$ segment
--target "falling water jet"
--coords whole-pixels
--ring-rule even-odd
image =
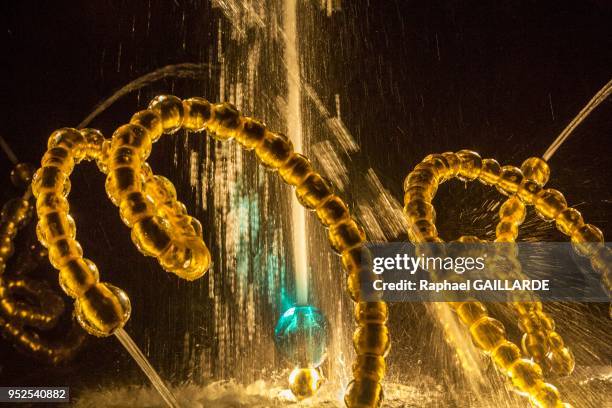
[[[121,328],[114,333],[119,341],[130,354],[150,381],[153,386],[157,391],[169,407],[178,408],[179,405],[175,397],[172,393],[166,386],[146,357],[125,330]]]
[[[301,102],[300,75],[297,48],[297,0],[287,0],[284,6],[283,29],[285,36],[285,56],[287,76],[287,108],[285,112],[288,133],[291,137],[296,152],[303,152],[303,143],[301,109]],[[295,276],[296,300],[298,305],[307,305],[308,299],[307,239],[305,214],[294,195],[291,202],[292,214],[292,232]]]
[[[592,113],[612,92],[612,80],[611,80],[603,86],[593,97],[578,114],[559,135],[543,155],[543,160],[548,161],[556,151],[568,138],[575,128],[585,120],[591,112]]]
[[[17,164],[18,160],[15,154],[8,144],[6,142],[2,136],[0,136],[0,147],[5,153],[9,159],[13,164]]]

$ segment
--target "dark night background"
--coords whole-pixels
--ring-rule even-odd
[[[507,164],[518,165],[529,156],[541,155],[563,128],[612,75],[612,3],[605,1],[397,1],[343,1],[343,11],[335,15],[324,27],[329,33],[328,43],[314,45],[335,58],[328,69],[329,76],[340,80],[326,83],[328,94],[341,94],[344,122],[360,143],[364,160],[379,172],[385,186],[400,198],[402,178],[428,153],[469,148]],[[217,12],[199,1],[4,1],[0,4],[2,88],[0,132],[21,160],[38,164],[49,134],[55,129],[78,124],[100,101],[134,78],[167,64],[206,61],[217,39],[211,17]],[[103,177],[90,165],[73,173],[71,200],[83,244],[90,258],[98,260],[102,277],[122,287],[134,290],[130,274],[149,274],[151,287],[142,289],[144,299],[135,301],[131,325],[156,325],[171,331],[174,321],[159,321],[143,312],[147,305],[178,291],[169,276],[135,252],[114,208],[103,195]],[[577,204],[587,221],[601,227],[607,237],[612,233],[609,217],[612,181],[612,101],[607,101],[584,123],[550,161],[552,172],[550,185],[564,192],[569,204]],[[92,370],[118,375],[115,362],[128,359],[114,340],[92,340],[78,359],[76,367],[45,371],[45,383],[80,382]],[[0,343],[0,384],[41,382],[37,363],[15,354],[7,343]],[[124,121],[154,93],[145,93],[140,101],[135,94],[122,99],[92,124],[109,135],[113,128]],[[217,96],[205,82],[190,90],[190,86],[162,80],[154,89],[184,97],[202,94],[213,101]],[[16,194],[9,181],[10,162],[0,153],[0,196],[2,203]],[[184,178],[184,173],[171,167],[171,160],[158,151],[153,156],[167,176]],[[172,367],[159,363],[165,371],[172,372]],[[323,101],[331,108],[333,99]]]

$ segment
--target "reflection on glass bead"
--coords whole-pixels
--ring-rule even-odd
[[[498,191],[505,195],[515,194],[518,190],[523,178],[522,172],[517,168],[513,166],[502,166],[499,178],[497,182],[497,187]]]
[[[584,221],[580,212],[573,208],[566,208],[557,215],[556,220],[556,226],[563,234],[571,236],[574,231],[584,225]]]
[[[562,193],[554,189],[545,189],[547,190],[542,190],[536,199],[535,204],[536,210],[539,216],[546,220],[550,220],[555,219],[557,215],[567,207],[566,201]]]
[[[494,185],[498,182],[501,172],[501,167],[497,161],[493,159],[483,159],[482,164],[481,171],[478,177],[481,182],[487,185]]]
[[[540,158],[536,157],[532,157],[524,161],[521,166],[521,170],[525,178],[534,181],[543,187],[548,181],[550,176],[550,169],[546,161]]]
[[[277,169],[283,166],[288,160],[290,158],[293,151],[293,146],[290,140],[285,135],[267,131],[263,140],[255,149],[255,153],[264,165],[272,169]]]
[[[28,163],[18,163],[12,170],[10,175],[11,181],[15,187],[26,189],[29,186],[32,180],[33,175],[36,169],[32,164]]]
[[[170,134],[179,130],[182,124],[184,112],[182,101],[175,96],[169,95],[161,95],[154,98],[149,104],[148,109],[152,110],[159,114],[161,118],[161,122],[164,133]]]
[[[131,307],[129,299],[123,290],[106,283],[98,283],[88,289],[82,297],[78,298],[75,303],[75,315],[83,328],[90,334],[100,337],[109,336],[124,325],[127,321],[131,312]]]
[[[292,363],[297,363],[303,367],[317,367],[325,360],[328,337],[328,322],[320,310],[312,306],[294,306],[283,313],[278,322],[275,329],[275,344],[282,356]]]
[[[322,382],[322,379],[317,369],[313,368],[296,368],[291,373],[289,379],[290,390],[297,399],[300,400],[311,397],[315,394],[320,387]]]
[[[479,154],[473,151],[467,150],[462,150],[456,153],[459,158],[461,162],[458,177],[463,180],[469,181],[477,178],[481,172],[482,160]]]
[[[363,379],[355,379],[348,385],[344,399],[345,404],[349,407],[360,407],[377,408],[382,405],[383,397],[382,387],[379,382],[365,378]]]
[[[162,123],[162,118],[158,112],[150,109],[146,109],[138,112],[131,117],[130,123],[141,126],[147,130],[152,142],[156,142],[160,138],[164,131]]]
[[[195,131],[200,131],[204,130],[206,123],[210,120],[212,112],[211,111],[211,104],[203,98],[195,97],[183,101],[184,113],[183,127],[188,130]]]

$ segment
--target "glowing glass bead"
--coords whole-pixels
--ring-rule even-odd
[[[521,344],[524,354],[532,358],[537,362],[541,362],[549,351],[546,335],[543,331],[536,331],[534,332],[529,332],[524,334],[521,341]]]
[[[18,163],[12,170],[10,175],[11,181],[16,187],[21,188],[27,188],[30,184],[32,180],[33,175],[36,169],[32,164],[26,163]]]
[[[315,394],[322,384],[322,379],[318,371],[313,368],[296,368],[291,373],[289,379],[290,390],[297,399],[300,400],[311,397]]]
[[[492,351],[505,341],[505,330],[501,322],[490,317],[483,317],[469,327],[472,337],[472,338],[477,346],[485,351],[490,353]]]
[[[304,156],[298,153],[293,153],[289,159],[283,164],[279,170],[280,177],[288,184],[293,186],[297,186],[303,183],[307,177],[314,173],[311,162]]]
[[[278,350],[283,357],[293,364],[297,363],[302,366],[318,367],[325,360],[328,337],[328,322],[320,310],[312,306],[294,306],[283,313],[278,322],[275,329],[275,343]]]
[[[109,170],[108,167],[108,161],[110,156],[111,144],[111,140],[105,140],[102,144],[99,156],[96,159],[96,163],[99,169],[103,174],[107,174]]]
[[[539,407],[548,408],[563,408],[564,406],[563,402],[561,401],[559,392],[556,387],[551,384],[547,383],[540,383],[534,391],[533,398],[536,402]]]
[[[499,192],[505,195],[515,194],[518,190],[523,178],[521,171],[517,168],[513,166],[503,166],[501,170],[499,179],[498,179],[496,187]]]
[[[480,302],[462,302],[456,309],[458,316],[465,326],[470,327],[474,323],[482,318],[487,316],[487,311],[485,306]]]
[[[83,250],[78,242],[71,238],[64,238],[57,241],[49,246],[49,258],[50,262],[56,269],[60,269],[62,267],[72,259],[81,258],[83,254]]]
[[[358,327],[353,336],[353,343],[357,354],[370,354],[380,356],[386,356],[391,346],[390,339],[387,327],[383,324],[371,323],[365,323]]]
[[[364,408],[378,408],[382,405],[383,397],[383,392],[382,387],[379,382],[365,378],[363,379],[356,379],[349,383],[346,393],[344,397],[344,401],[347,407]]]
[[[160,138],[164,131],[162,123],[162,118],[158,112],[150,109],[146,109],[138,112],[132,116],[129,123],[141,126],[147,130],[152,142],[156,142]]]
[[[416,169],[409,174],[404,181],[404,190],[407,191],[411,187],[417,186],[429,189],[431,185],[437,184],[436,173],[431,169]]]
[[[81,297],[88,289],[99,281],[99,273],[95,264],[91,260],[80,258],[79,258],[68,261],[59,271],[59,283],[65,293],[74,298]]]
[[[541,367],[530,360],[524,359],[520,359],[511,365],[508,371],[513,384],[520,390],[524,392],[528,392],[542,382],[543,376]]]
[[[590,256],[603,246],[604,239],[603,234],[600,229],[590,224],[584,224],[584,225],[574,230],[571,236],[571,240],[574,249],[578,254],[586,257]]]
[[[156,216],[152,217],[147,217],[140,220],[134,224],[131,233],[131,239],[140,252],[148,256],[152,256],[157,257],[163,253],[169,246],[171,242],[171,237],[169,231],[170,227],[167,221],[159,217]]]
[[[340,254],[349,249],[362,244],[365,240],[365,233],[360,225],[350,218],[337,224],[331,226],[328,232],[328,236],[331,247],[335,252]]]
[[[118,206],[125,196],[129,194],[141,190],[141,180],[135,170],[130,167],[122,167],[110,171],[107,177],[105,185],[106,191],[108,196],[114,204]]]
[[[184,114],[183,127],[189,130],[198,132],[204,130],[206,124],[210,119],[212,114],[211,105],[208,101],[203,98],[198,97],[194,97],[183,101]]]
[[[479,154],[473,151],[467,150],[462,150],[456,153],[459,158],[461,162],[459,171],[458,176],[461,180],[468,181],[473,180],[477,178],[481,172],[482,160]]]
[[[431,202],[437,191],[437,184],[432,184],[426,187],[422,186],[411,186],[405,191],[404,198],[404,203],[416,200],[422,200],[427,202]]]
[[[414,200],[407,203],[404,207],[404,213],[409,223],[409,224],[413,224],[421,220],[425,220],[435,224],[436,215],[435,210],[432,204],[423,200]]]
[[[521,224],[524,220],[526,215],[526,208],[519,198],[513,196],[504,202],[500,208],[499,213],[500,220],[513,222],[517,224]]]
[[[195,239],[191,238],[180,241],[171,242],[167,249],[159,256],[159,261],[162,267],[167,271],[171,272],[184,279],[189,280],[193,280],[205,275],[211,264],[211,257],[208,249],[201,239]]]
[[[64,212],[50,212],[41,217],[39,221],[42,236],[44,237],[45,245],[46,246],[53,244],[58,240],[67,238],[74,239],[76,235],[76,225],[73,218],[68,214]]]
[[[37,170],[33,177],[32,186],[32,191],[35,196],[37,196],[41,193],[46,192],[62,192],[65,190],[65,186],[68,181],[67,176],[60,168],[53,166],[49,166],[47,167],[43,167]]]
[[[350,216],[348,208],[342,199],[335,195],[333,195],[316,209],[316,214],[323,225],[327,227],[337,224],[342,221],[347,220]]]
[[[87,144],[85,138],[78,130],[71,128],[62,128],[52,133],[48,140],[47,148],[51,149],[58,146],[65,148],[71,152],[77,162],[83,159],[86,153]]]
[[[68,212],[69,207],[68,202],[64,196],[54,193],[55,192],[50,193],[46,192],[39,195],[36,202],[36,208],[38,216],[41,217],[47,213],[56,211],[61,212]]]
[[[127,125],[120,126],[113,134],[111,142],[111,151],[123,147],[128,147],[133,149],[137,154],[140,159],[145,160],[150,154],[152,146],[152,141],[146,129],[140,125],[130,124],[125,124]]]
[[[84,295],[76,300],[75,305],[75,315],[78,321],[81,325],[89,334],[100,337],[108,336],[112,334],[126,323],[131,312],[131,305],[128,297],[122,290],[107,283],[97,283],[88,289]]]
[[[182,101],[177,97],[170,95],[161,95],[154,98],[149,104],[148,109],[152,110],[159,114],[161,118],[161,122],[164,133],[170,134],[179,130],[183,122],[184,111]]]
[[[8,221],[14,222],[18,228],[24,227],[23,226],[28,223],[32,216],[32,207],[29,201],[21,198],[14,198],[5,203],[0,213],[0,219],[5,222]]]
[[[603,277],[608,289],[611,290],[612,288],[612,281],[608,278],[612,278],[612,250],[609,248],[602,245],[595,248],[584,248],[589,249],[591,260],[591,264],[594,270],[598,271]]]
[[[355,307],[355,320],[359,323],[373,323],[382,324],[386,322],[388,317],[388,305],[384,302],[358,302]]]
[[[412,224],[408,228],[408,234],[413,242],[419,242],[425,239],[437,237],[437,230],[433,222],[426,220],[420,220]]]
[[[124,200],[122,200],[119,207],[120,209],[120,216],[122,220],[128,227],[132,227],[137,222],[144,218],[154,215],[155,204],[151,198],[141,192],[134,192],[127,195]]]
[[[424,158],[421,164],[417,165],[417,167],[423,165],[423,169],[426,166],[433,168],[435,170],[436,178],[437,182],[441,182],[447,179],[451,175],[451,171],[449,169],[449,165],[447,161],[442,154],[430,154]]]
[[[459,173],[460,168],[461,164],[461,160],[459,156],[452,152],[446,152],[441,155],[445,159],[448,169],[448,178],[452,177],[456,177]]]
[[[235,133],[235,138],[238,143],[246,150],[252,150],[256,148],[263,140],[266,132],[266,128],[264,124],[252,118],[244,117],[244,123],[242,129]]]
[[[353,372],[355,377],[367,379],[378,382],[380,382],[384,377],[386,369],[386,364],[383,356],[364,354],[362,355],[357,355],[352,367]]]
[[[256,154],[262,163],[269,168],[273,169],[277,169],[283,166],[289,159],[293,151],[293,146],[290,140],[284,135],[267,131],[263,140],[255,149]]]
[[[85,160],[94,160],[100,156],[103,142],[106,140],[100,131],[96,129],[88,128],[79,130],[85,139],[86,144],[85,151]]]
[[[518,234],[518,224],[512,221],[508,221],[502,220],[497,224],[496,231],[496,242],[513,242],[517,238]]]
[[[501,167],[497,161],[493,159],[483,159],[482,162],[481,171],[478,177],[481,182],[486,185],[496,185],[500,177],[501,171]]]
[[[314,210],[332,195],[331,187],[327,181],[317,173],[311,173],[295,190],[296,196],[301,205],[308,209]]]
[[[556,216],[556,225],[557,229],[566,235],[571,236],[573,232],[584,225],[584,221],[580,212],[573,208],[567,208],[562,211]]]
[[[211,118],[207,123],[206,128],[210,133],[213,138],[224,141],[229,140],[235,137],[235,135],[240,134],[242,125],[240,114],[236,107],[230,103],[224,102],[225,103],[213,104],[213,114]]]
[[[524,178],[519,187],[517,191],[517,194],[522,201],[528,204],[534,204],[538,196],[542,190],[542,186],[533,180],[529,180]]]
[[[491,355],[493,361],[500,371],[507,375],[509,369],[513,363],[520,359],[521,355],[521,351],[518,346],[511,342],[506,340],[507,341],[502,342],[498,347],[494,349]]]
[[[536,210],[539,216],[546,220],[552,220],[556,218],[559,213],[567,207],[566,201],[562,193],[554,189],[547,189],[541,191],[537,197],[535,203]]]
[[[524,161],[521,166],[521,170],[523,174],[524,178],[537,182],[539,185],[544,186],[548,182],[550,175],[550,169],[547,163],[542,159],[537,157],[533,157]]]

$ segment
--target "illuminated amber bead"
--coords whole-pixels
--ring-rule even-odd
[[[334,251],[340,254],[349,249],[362,244],[365,240],[365,233],[360,225],[350,218],[341,222],[330,227],[328,234],[330,245]]]
[[[419,220],[412,224],[408,228],[408,234],[410,238],[411,236],[411,241],[415,242],[419,242],[425,239],[437,237],[437,230],[435,226],[431,221],[427,220]]]
[[[62,192],[65,190],[65,186],[68,180],[66,175],[60,168],[53,166],[43,167],[36,171],[33,177],[32,186],[32,190],[35,196],[37,196],[41,193],[46,192]]]
[[[482,318],[487,316],[487,311],[485,306],[480,302],[462,302],[456,309],[457,314],[461,321],[468,327],[469,327],[474,323]]]
[[[422,220],[430,221],[431,223],[435,223],[436,215],[435,210],[432,204],[423,200],[414,200],[407,203],[404,207],[404,213],[410,225]]]
[[[146,217],[153,216],[155,205],[152,199],[141,192],[134,192],[127,195],[124,200],[120,204],[120,215],[122,220],[128,227],[132,227],[137,222]]]
[[[524,221],[526,213],[526,208],[519,198],[513,196],[504,202],[500,208],[499,212],[499,216],[501,220],[513,222],[517,224],[521,224]]]
[[[497,161],[493,159],[483,159],[482,162],[481,171],[478,177],[480,181],[484,184],[489,185],[494,185],[498,182],[501,172],[501,167]]]
[[[162,118],[158,112],[150,109],[146,109],[138,112],[131,117],[130,123],[132,124],[141,126],[147,130],[152,142],[156,142],[160,138],[164,131],[162,123]]]
[[[136,246],[143,254],[156,257],[162,254],[167,249],[171,242],[171,238],[169,232],[169,225],[165,220],[156,216],[142,219],[134,224],[131,233],[132,240]]]
[[[541,191],[537,197],[535,203],[535,207],[538,214],[545,220],[551,220],[556,218],[559,213],[567,207],[566,201],[562,193],[554,189],[547,189]]]
[[[591,259],[591,264],[594,270],[598,271],[603,277],[606,284],[609,289],[612,285],[612,281],[609,281],[606,283],[605,279],[612,277],[610,274],[612,270],[612,250],[609,248],[602,245],[597,248],[584,248],[589,250],[593,249],[593,251],[589,251]]]
[[[12,221],[4,221],[0,222],[0,236],[8,236],[12,237],[16,235],[17,231],[18,228],[16,223]]]
[[[359,275],[363,265],[364,266],[367,265],[371,256],[369,250],[365,247],[355,247],[344,251],[341,255],[341,259],[343,267],[349,275]]]
[[[542,310],[542,304],[539,302],[513,302],[512,305],[515,309],[519,315],[525,315],[532,312],[541,312]]]
[[[135,169],[139,167],[141,161],[136,152],[135,148],[124,146],[126,147],[120,147],[113,150],[112,151],[107,164],[110,171],[123,167],[131,167]]]
[[[573,244],[574,250],[579,254],[583,256],[590,256],[596,252],[599,248],[603,246],[604,239],[603,234],[598,228],[590,224],[586,224],[574,230],[571,236],[571,241]]]
[[[183,127],[189,130],[198,132],[204,130],[206,123],[210,120],[212,112],[211,111],[211,104],[203,98],[198,97],[194,97],[183,101],[184,114]]]
[[[228,140],[241,133],[242,122],[239,111],[237,110],[235,106],[230,103],[224,102],[225,103],[214,104],[211,108],[213,113],[205,128],[210,132],[212,137],[219,140]]]
[[[543,186],[548,182],[550,174],[550,169],[547,163],[542,159],[537,157],[533,157],[524,161],[521,166],[521,170],[523,174],[524,178],[534,181]]]
[[[247,150],[251,150],[255,148],[263,141],[266,132],[266,128],[264,124],[252,118],[246,117],[244,121],[242,129],[235,133],[235,139],[243,148]]]
[[[184,112],[182,101],[177,97],[170,95],[161,95],[154,98],[149,104],[148,109],[152,110],[158,113],[161,118],[161,122],[164,133],[173,133],[180,129],[181,125],[182,125]]]
[[[539,362],[542,361],[545,356],[549,350],[546,334],[541,331],[537,331],[533,332],[524,334],[521,341],[521,345],[525,355],[532,357],[534,360]]]
[[[110,156],[111,144],[111,140],[105,140],[102,145],[99,156],[96,159],[96,163],[99,169],[103,174],[107,174],[109,170],[108,167],[108,163]]]
[[[304,156],[298,153],[293,153],[289,159],[279,168],[279,175],[285,182],[293,186],[297,186],[303,183],[306,178],[313,173],[312,163]]]
[[[49,259],[51,264],[57,269],[59,269],[69,261],[76,258],[81,258],[83,254],[83,250],[78,242],[71,238],[63,238],[50,245],[49,250]]]
[[[327,181],[317,173],[311,173],[295,190],[296,196],[301,205],[309,209],[316,209],[328,199],[332,195],[331,188]]]
[[[473,339],[477,346],[484,350],[486,352],[490,352],[501,344],[505,339],[505,330],[501,322],[490,317],[483,317],[469,327]]]
[[[293,151],[293,146],[290,140],[285,135],[266,131],[264,139],[255,149],[255,153],[263,164],[268,167],[273,169],[277,169],[287,162]]]
[[[105,186],[106,190],[108,196],[115,205],[119,205],[122,199],[129,194],[141,189],[141,181],[134,169],[130,167],[123,167],[112,170],[108,175]]]
[[[55,147],[46,151],[41,160],[41,165],[44,167],[55,167],[59,168],[63,172],[68,174],[73,171],[74,166],[74,162],[73,157],[69,150],[64,147]]]
[[[584,221],[580,212],[573,208],[567,208],[560,212],[556,217],[556,225],[559,231],[560,231],[566,235],[571,236],[574,231],[584,225]]]
[[[14,222],[19,229],[23,226],[28,223],[32,216],[32,207],[29,200],[25,200],[21,198],[14,198],[5,203],[0,213],[0,219],[5,222],[10,221]]]
[[[51,149],[55,147],[63,147],[69,150],[77,162],[85,157],[87,144],[85,138],[78,130],[71,128],[62,128],[52,133],[48,140],[47,148]]]
[[[565,347],[560,347],[558,348],[553,348],[548,355],[548,361],[550,365],[552,371],[557,375],[566,376],[570,374],[574,371],[575,365],[575,359],[573,354],[569,348]]]
[[[4,240],[0,241],[0,259],[6,260],[12,256],[14,252],[14,247],[11,239],[5,238]]]
[[[381,406],[383,399],[383,394],[382,387],[379,382],[366,378],[362,379],[357,379],[349,383],[346,393],[344,397],[344,401],[347,407],[356,408],[378,408]]]
[[[67,238],[74,239],[76,234],[76,226],[74,220],[69,214],[61,212],[50,212],[41,217],[39,223],[45,243],[43,244],[46,246],[50,245],[61,239]]]
[[[449,169],[449,165],[446,159],[443,155],[439,154],[430,154],[423,159],[422,164],[431,166],[435,169],[437,182],[441,182],[445,180],[450,176],[452,176],[452,173]]]
[[[289,387],[294,396],[299,400],[306,398],[312,397],[320,387],[322,380],[316,369],[312,368],[297,368],[290,373],[289,382]]]
[[[350,217],[349,211],[347,206],[342,199],[337,196],[333,195],[316,209],[316,213],[319,219],[324,226],[328,227],[338,223],[347,219]]]
[[[83,295],[90,287],[98,282],[99,278],[99,273],[95,264],[90,260],[81,258],[77,258],[69,261],[59,270],[59,283],[65,293],[74,298],[77,298]]]
[[[164,252],[159,257],[160,263],[164,269],[175,274],[184,279],[189,280],[194,280],[204,275],[211,265],[211,257],[208,249],[201,239],[191,238],[181,242],[172,242]]]
[[[437,184],[435,172],[431,169],[420,169],[413,171],[408,175],[404,181],[404,191],[408,191],[412,187],[418,186],[423,188],[428,189],[433,185]],[[436,185],[433,189],[437,189]]]
[[[386,367],[384,357],[375,355],[361,354],[356,356],[352,369],[355,377],[362,379],[368,379],[379,382],[384,378]]]
[[[518,235],[518,227],[517,223],[510,221],[503,221],[503,220],[497,224],[496,231],[496,241],[505,242],[511,242],[515,240]]]
[[[46,192],[39,195],[36,202],[36,208],[38,216],[41,217],[45,214],[51,212],[57,211],[62,212],[67,212],[69,208],[68,202],[65,197],[59,194]]]
[[[520,359],[521,355],[521,351],[518,346],[511,342],[506,340],[500,344],[497,348],[495,348],[491,354],[491,357],[494,363],[498,368],[501,371],[505,374],[507,374],[509,369],[513,363]]]
[[[386,322],[388,317],[388,305],[384,302],[358,302],[355,307],[355,318],[358,323],[377,323],[382,324]]]
[[[26,163],[18,163],[12,170],[10,175],[11,181],[13,185],[19,188],[27,188],[30,184],[32,180],[33,175],[36,169],[32,164]]]
[[[542,370],[540,366],[530,360],[524,359],[520,359],[511,365],[508,371],[513,384],[520,390],[524,392],[528,392],[540,383],[542,382]]]
[[[518,190],[523,178],[521,171],[517,168],[513,166],[503,166],[501,169],[500,176],[497,182],[496,186],[499,192],[505,195],[515,194]]]
[[[390,340],[388,330],[384,324],[366,323],[367,324],[360,325],[354,334],[353,339],[354,346],[357,354],[371,354],[385,357],[384,356],[388,353],[390,346]]]
[[[559,392],[555,386],[551,384],[542,382],[534,390],[532,399],[536,402],[537,406],[544,408],[564,408],[565,404],[561,401]]]
[[[78,298],[75,304],[75,315],[80,324],[88,333],[98,337],[109,336],[124,325],[129,318],[131,310],[129,299],[125,293],[120,289],[106,283],[97,283],[88,289],[82,297]]]
[[[120,147],[129,147],[133,149],[143,161],[150,155],[152,145],[152,141],[146,129],[139,125],[131,124],[127,124],[118,128],[113,134],[111,144],[111,152]]]
[[[459,156],[452,152],[446,152],[441,154],[445,160],[447,165],[448,171],[448,178],[458,176],[461,164],[461,160]]]
[[[103,142],[106,140],[100,131],[96,129],[88,128],[80,129],[80,133],[84,136],[86,145],[85,146],[85,160],[93,160],[100,156],[101,151]]]
[[[411,186],[405,191],[404,198],[404,204],[414,200],[422,200],[427,202],[431,202],[437,191],[437,184],[432,184],[427,187],[421,186]]]
[[[524,178],[521,183],[517,192],[517,194],[522,201],[528,204],[534,204],[538,196],[542,190],[542,186],[533,180],[529,180]]]
[[[473,151],[467,150],[462,150],[456,153],[459,158],[461,162],[459,171],[458,175],[460,179],[465,180],[473,180],[477,178],[481,172],[482,160],[479,154]]]
[[[347,274],[347,291],[351,299],[355,302],[359,302],[361,298],[360,294],[361,292],[361,281],[360,274],[356,273],[357,274]]]

